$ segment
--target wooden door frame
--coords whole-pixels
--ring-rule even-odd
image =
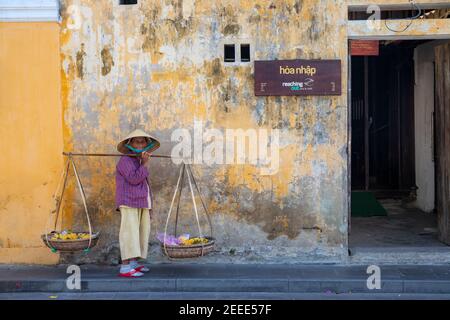
[[[434,51],[436,63],[438,59],[438,54],[444,58],[442,62],[444,70],[442,70],[442,65],[435,63],[435,99],[436,129],[438,133],[435,138],[437,151],[436,149],[436,191],[437,201],[436,205],[438,216],[438,230],[439,240],[445,244],[450,245],[450,210],[449,206],[450,198],[450,187],[445,180],[449,178],[450,174],[449,168],[450,156],[447,150],[450,148],[450,141],[449,137],[450,131],[450,124],[446,122],[450,119],[450,103],[447,98],[450,99],[450,95],[441,82],[437,81],[439,76],[444,74],[442,81],[446,86],[450,86],[450,80],[446,71],[446,66],[450,66],[450,42],[434,47]]]
[[[443,34],[419,35],[421,34],[413,35],[381,35],[375,36],[371,34],[363,35],[365,34],[349,35],[347,39],[348,46],[347,55],[348,62],[347,65],[347,102],[348,104],[347,117],[347,191],[348,206],[347,207],[347,219],[348,225],[347,232],[347,248],[349,249],[349,241],[348,241],[351,231],[351,200],[352,187],[351,172],[352,174],[351,165],[352,144],[351,133],[352,135],[351,112],[352,107],[351,100],[352,96],[351,87],[351,70],[352,66],[351,61],[351,49],[350,44],[351,40],[380,40],[378,41],[387,40],[450,40],[450,28],[449,31]],[[350,255],[350,250],[348,251]]]

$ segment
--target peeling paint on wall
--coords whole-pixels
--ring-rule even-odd
[[[218,243],[225,247],[241,248],[251,246],[262,257],[282,247],[292,261],[303,253],[346,254],[347,236],[347,94],[347,3],[335,1],[291,0],[287,1],[199,1],[141,0],[137,6],[122,6],[109,2],[89,0],[63,0],[62,46],[63,98],[65,145],[70,150],[99,152],[114,152],[116,142],[130,130],[140,126],[162,140],[161,153],[169,153],[174,143],[169,139],[173,130],[179,128],[192,129],[195,120],[201,120],[210,129],[280,129],[280,171],[275,176],[261,176],[256,165],[196,166],[196,171],[217,231]],[[251,39],[255,59],[340,59],[342,63],[343,95],[338,97],[254,97],[252,63],[229,66],[223,62],[223,43],[233,39]],[[117,248],[119,220],[113,209],[115,159],[83,159],[79,164],[96,225],[102,230],[104,247],[97,248],[101,261],[108,261]],[[151,177],[156,197],[156,216],[153,230],[161,230],[170,202],[177,169],[173,164],[154,159],[151,164]],[[66,8],[71,5],[82,5],[83,21],[80,30],[67,29]],[[192,220],[192,207],[187,200],[181,225],[187,228]],[[73,210],[75,223],[80,225],[84,222],[75,202]]]
[[[102,49],[101,54],[103,66],[102,67],[102,75],[105,76],[110,73],[111,69],[114,65],[113,57],[112,56],[109,49],[105,47],[105,48]]]
[[[81,48],[76,54],[76,61],[77,77],[80,77],[78,78],[83,79],[84,73],[84,59],[86,55],[85,51],[84,50],[84,43],[81,44]]]

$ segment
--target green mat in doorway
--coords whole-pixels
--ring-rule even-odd
[[[352,192],[351,207],[351,211],[352,217],[362,217],[383,216],[387,216],[387,212],[382,205],[378,202],[373,193],[369,192]]]

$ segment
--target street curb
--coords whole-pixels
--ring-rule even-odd
[[[50,292],[179,292],[261,292],[286,293],[373,293],[450,294],[450,280],[386,280],[381,282],[381,289],[368,290],[366,280],[357,280],[353,279],[347,280],[340,279],[332,280],[276,279],[181,279],[118,279],[98,280],[94,279],[81,282],[81,290],[71,290],[67,288],[65,280],[59,279],[55,280],[9,281],[0,281],[0,293]]]

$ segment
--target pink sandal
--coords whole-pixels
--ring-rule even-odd
[[[140,277],[144,275],[143,273],[136,269],[132,269],[130,272],[124,273],[119,273],[119,276],[122,277],[132,278],[135,277]]]

